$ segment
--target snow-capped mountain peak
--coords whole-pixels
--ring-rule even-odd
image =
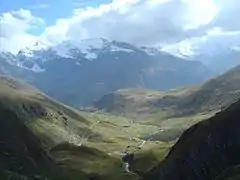
[[[73,41],[68,40],[56,45],[50,45],[41,41],[36,42],[33,46],[25,48],[19,51],[18,54],[14,55],[13,54],[14,58],[7,58],[10,63],[16,66],[23,68],[28,69],[35,72],[44,72],[44,63],[48,61],[57,60],[61,59],[64,60],[68,60],[70,59],[77,63],[78,65],[83,63],[81,62],[86,60],[91,61],[98,59],[102,55],[106,56],[106,57],[110,56],[114,59],[118,59],[119,54],[131,54],[137,52],[144,52],[147,54],[146,50],[127,43],[115,41],[109,41],[100,37],[99,39],[85,39],[78,41]],[[115,58],[111,56],[116,56]]]
[[[68,58],[73,58],[73,56],[72,52],[75,51],[75,52],[78,51],[78,52],[83,54],[85,58],[90,60],[93,59],[97,58],[97,54],[92,52],[95,50],[98,50],[103,49],[109,42],[106,40],[101,38],[99,39],[86,39],[78,41],[65,41],[55,46],[50,47],[50,49],[54,51],[58,55],[61,57]]]
[[[76,56],[79,57],[87,59],[91,61],[98,58],[99,53],[106,52],[104,51],[111,52],[120,52],[131,53],[137,50],[143,51],[143,49],[135,47],[129,44],[115,41],[109,41],[105,39],[101,38],[97,38],[99,39],[85,39],[78,41],[73,41],[68,40],[56,45],[47,45],[41,42],[37,42],[34,46],[19,51],[18,56],[25,56],[23,57],[34,59],[36,56],[38,60],[39,59],[39,54],[40,56],[42,52],[47,51],[52,52],[49,54],[54,54],[59,57],[63,58],[72,59],[76,58]],[[40,57],[44,62],[46,58],[47,57]]]
[[[142,50],[146,53],[151,56],[153,56],[162,51],[157,49],[158,48],[150,47],[140,47],[141,49]]]
[[[40,41],[37,41],[33,46],[29,47],[27,47],[23,49],[18,52],[18,55],[20,55],[30,58],[33,56],[34,56],[34,52],[35,52],[48,49],[49,45],[44,43]]]
[[[113,60],[120,61],[127,59],[132,59],[149,56],[149,58],[160,57],[164,57],[165,55],[172,56],[158,48],[152,47],[141,47],[133,45],[128,43],[116,41],[111,41],[101,38],[97,39],[85,39],[78,41],[73,41],[68,40],[56,45],[50,45],[46,43],[39,41],[35,43],[32,47],[25,48],[20,51],[17,55],[13,55],[13,58],[3,58],[8,60],[13,65],[36,72],[40,73],[45,71],[50,64],[54,64],[55,62],[60,61],[69,65],[72,63],[76,64],[77,66],[81,66],[92,61],[96,61],[105,59],[109,59]],[[70,63],[66,62],[70,60]]]

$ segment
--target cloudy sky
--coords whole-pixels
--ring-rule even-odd
[[[111,40],[118,40],[140,45],[160,46],[167,51],[177,52],[181,51],[182,53],[191,54],[194,50],[199,49],[203,51],[215,51],[219,50],[219,46],[226,47],[237,48],[240,37],[240,21],[238,21],[240,2],[239,0],[34,0],[1,0],[0,13],[0,50],[15,52],[22,48],[33,45],[37,40],[52,45],[57,44],[65,40],[77,40],[89,38],[105,38]]]

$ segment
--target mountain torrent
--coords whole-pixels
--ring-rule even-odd
[[[240,121],[240,101],[238,101],[225,110],[217,114],[208,120],[199,123],[193,126],[183,133],[183,134],[178,141],[173,147],[167,156],[165,160],[160,163],[160,164],[145,175],[144,180],[205,180],[220,179],[223,177],[222,179],[229,179],[234,173],[239,176],[240,171],[236,168],[240,163],[240,133],[239,129]]]

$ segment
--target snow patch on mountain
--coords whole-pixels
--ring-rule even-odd
[[[51,50],[55,52],[58,56],[65,58],[72,58],[72,57],[69,53],[69,48],[71,48],[67,46],[69,45],[61,44],[59,45],[58,45],[54,47],[51,48]]]
[[[45,71],[45,69],[41,68],[39,65],[35,64],[34,64],[32,68],[30,70],[34,71],[32,72],[40,73]]]
[[[33,56],[34,54],[32,50],[27,49],[23,51],[21,51],[17,54],[21,54],[24,55],[24,56],[29,58]]]
[[[18,62],[14,64],[10,64],[18,67],[19,67],[23,69],[31,71],[37,73],[41,73],[45,71],[45,69],[41,68],[38,64],[34,64],[32,67],[28,67],[24,66],[22,62]]]
[[[161,51],[175,56],[180,58],[184,58],[184,59],[193,57],[197,55],[198,55],[198,47],[195,45],[191,44],[186,41],[187,42],[181,42],[176,44],[172,44],[161,47]]]
[[[73,53],[71,52],[78,52],[76,53],[83,55],[81,56],[87,59],[92,60],[99,58],[98,57],[98,53],[102,52],[106,49],[105,48],[109,49],[109,51],[114,52],[125,52],[130,53],[134,52],[134,50],[126,48],[116,45],[111,42],[104,39],[85,39],[87,40],[75,41],[66,41],[56,46],[50,48],[58,55],[58,56],[66,58],[73,58]]]
[[[146,53],[151,56],[155,56],[156,54],[160,52],[157,48],[151,47],[140,47],[140,49],[144,51]]]
[[[118,47],[114,45],[112,45],[110,49],[111,51],[116,52],[122,51],[125,52],[129,52],[127,53],[135,52],[133,50],[124,48]]]
[[[81,66],[81,63],[80,62],[76,62],[76,65]]]
[[[98,55],[94,53],[89,52],[89,54],[88,52],[85,56],[85,58],[90,60],[97,59]]]
[[[87,49],[85,50],[89,49],[87,50],[92,49],[100,49],[104,48],[104,47],[108,41],[104,39],[100,38],[101,39],[90,39],[82,40],[79,42],[75,42],[75,44],[74,44],[77,48],[82,49]]]
[[[85,39],[87,40],[75,41],[65,41],[60,44],[56,46],[50,47],[53,51],[55,51],[58,56],[66,58],[73,58],[71,51],[77,51],[83,54],[85,58],[90,60],[95,59],[99,56],[97,54],[92,51],[96,50],[100,50],[104,48],[108,42],[107,40],[103,39]]]
[[[20,54],[26,57],[30,58],[34,56],[34,52],[41,51],[39,50],[44,50],[48,49],[49,45],[46,44],[40,41],[37,41],[33,46],[29,47],[27,47],[19,51],[18,54]]]

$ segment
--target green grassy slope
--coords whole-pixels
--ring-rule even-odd
[[[208,118],[221,109],[225,108],[235,101],[240,97],[240,65],[224,74],[209,81],[200,86],[179,89],[163,92],[139,89],[124,89],[113,92],[106,95],[94,103],[94,107],[99,110],[131,118],[138,122],[164,125],[171,126],[177,123],[181,126],[185,124],[191,125],[199,121]],[[189,123],[193,121],[193,123]]]
[[[225,108],[235,101],[240,97],[240,66],[238,66],[233,69],[222,75],[216,78],[211,80],[204,84],[196,91],[186,98],[181,101],[179,107],[178,106],[179,111],[184,109],[186,113],[195,113],[201,111],[210,111],[218,109]]]
[[[179,100],[186,98],[199,89],[198,87],[193,87],[195,88],[174,90],[167,92],[162,92],[145,90],[135,89],[127,89],[116,91],[111,94],[107,95],[95,103],[95,107],[115,115],[119,117],[127,119],[129,122],[133,122],[135,124],[139,123],[148,127],[153,126],[157,127],[157,130],[150,132],[144,136],[149,139],[151,136],[153,140],[165,141],[170,141],[175,139],[179,137],[181,133],[192,125],[200,121],[210,117],[214,115],[215,111],[209,112],[191,114],[183,115],[175,115],[179,113],[177,109]]]
[[[43,180],[47,176],[51,179],[69,179],[68,174],[63,173],[69,173],[62,170],[57,166],[49,153],[51,147],[64,140],[62,132],[67,132],[64,121],[66,118],[71,119],[77,115],[79,118],[79,122],[85,124],[88,122],[64,106],[50,99],[34,88],[18,80],[5,76],[0,76],[0,152],[0,163],[1,179],[28,178],[33,180],[33,176],[41,176]],[[79,177],[86,179],[87,175],[79,170]]]
[[[89,126],[89,122],[73,110],[53,100],[40,92],[34,88],[18,80],[10,78],[11,77],[1,76],[0,79],[0,103],[1,105],[17,114],[17,116],[23,120],[24,124],[30,128],[36,135],[38,135],[48,147],[55,146],[53,145],[64,141],[68,141],[69,135],[69,126],[73,126],[77,128],[86,128]],[[75,124],[79,124],[76,127]]]
[[[98,110],[104,111],[109,113],[127,117],[132,119],[136,121],[136,122],[140,122],[152,124],[156,121],[158,123],[167,119],[175,116],[176,112],[176,108],[178,107],[180,101],[186,98],[199,89],[197,87],[193,87],[191,88],[185,88],[173,90],[165,92],[156,91],[140,89],[124,89],[113,92],[104,96],[99,100],[95,102],[93,107]]]
[[[0,107],[4,107],[7,111],[16,116],[18,122],[34,136],[38,139],[38,147],[42,148],[47,155],[61,171],[62,175],[72,179],[87,179],[91,177],[98,179],[110,180],[126,179],[133,180],[139,177],[135,174],[130,174],[125,172],[121,163],[121,153],[125,150],[127,146],[132,146],[134,152],[136,147],[143,143],[143,147],[137,152],[137,158],[135,164],[137,172],[141,172],[145,171],[147,165],[151,167],[155,166],[165,155],[172,143],[170,144],[158,141],[152,141],[147,137],[151,134],[161,132],[157,126],[137,123],[127,118],[105,114],[91,113],[82,111],[80,112],[59,103],[48,97],[34,88],[25,84],[21,81],[4,76],[0,76]],[[8,169],[10,174],[16,173],[18,177],[18,170],[6,168],[7,171],[3,171],[3,176],[8,176]],[[10,126],[8,132],[11,132],[15,126]],[[6,139],[13,148],[16,146]],[[5,123],[5,118],[1,118],[1,122]],[[9,122],[13,122],[12,117],[9,117]],[[15,132],[19,130],[17,125]],[[17,135],[20,139],[22,142],[22,137]],[[157,150],[161,150],[159,154]],[[7,125],[2,125],[3,128]],[[7,164],[3,163],[4,167]],[[23,175],[20,172],[19,176]]]

